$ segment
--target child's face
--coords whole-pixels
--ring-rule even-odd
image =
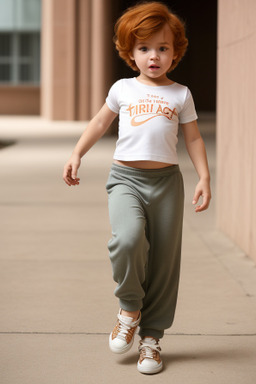
[[[136,39],[134,47],[131,56],[130,56],[132,60],[135,60],[135,62],[140,71],[140,78],[154,82],[158,82],[167,78],[166,74],[171,66],[173,60],[177,57],[174,52],[173,43],[173,35],[170,27],[166,24],[161,30],[156,33],[146,40],[140,40]]]

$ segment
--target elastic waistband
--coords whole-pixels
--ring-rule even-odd
[[[140,169],[116,164],[112,164],[111,170],[123,175],[142,177],[146,177],[150,178],[157,177],[164,177],[169,176],[180,171],[179,165],[174,165],[163,168],[157,169]]]

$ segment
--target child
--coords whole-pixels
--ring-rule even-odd
[[[150,2],[137,5],[127,10],[117,22],[115,29],[115,43],[119,54],[133,70],[140,72],[138,77],[119,80],[111,87],[105,104],[89,124],[77,144],[71,157],[64,168],[63,178],[69,186],[79,184],[77,173],[82,157],[107,130],[114,119],[119,113],[119,135],[114,156],[114,160],[106,187],[109,197],[109,212],[112,229],[112,237],[108,245],[113,271],[113,277],[117,284],[115,294],[119,299],[120,307],[117,323],[109,338],[110,349],[116,353],[123,353],[129,350],[133,344],[135,331],[139,324],[141,340],[139,347],[140,356],[137,365],[139,372],[149,374],[160,372],[163,366],[160,355],[159,339],[163,337],[164,331],[172,325],[176,304],[179,279],[184,196],[182,176],[179,169],[176,151],[178,124],[181,126],[188,151],[199,177],[193,200],[195,206],[202,195],[202,204],[195,207],[196,213],[207,209],[211,198],[209,173],[205,148],[197,126],[197,118],[192,96],[188,88],[168,79],[167,74],[175,68],[185,53],[187,45],[183,23],[160,2]]]

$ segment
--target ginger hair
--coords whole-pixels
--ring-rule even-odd
[[[166,5],[158,2],[147,2],[138,4],[130,8],[116,21],[115,30],[114,42],[119,55],[133,70],[138,71],[135,61],[131,59],[130,55],[132,54],[136,39],[142,40],[146,40],[163,28],[165,24],[168,24],[173,34],[173,46],[176,57],[168,71],[169,72],[175,68],[186,52],[188,41],[185,35],[185,27],[183,22],[175,14],[170,11]]]

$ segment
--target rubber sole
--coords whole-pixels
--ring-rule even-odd
[[[112,342],[112,332],[109,337],[109,347],[112,352],[118,354],[123,354],[127,352],[131,349],[134,342],[134,338],[132,339],[130,343],[125,346],[121,349],[119,348],[115,348],[115,347]]]
[[[148,367],[144,367],[139,364],[139,361],[137,364],[137,368],[140,373],[145,374],[155,374],[160,372],[160,370],[161,372],[163,368],[163,364],[161,361],[161,364],[156,367],[152,369],[151,369]]]

